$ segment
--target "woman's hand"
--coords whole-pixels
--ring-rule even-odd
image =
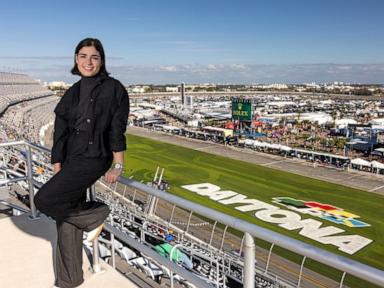
[[[122,169],[112,168],[108,170],[104,176],[107,183],[114,183],[116,182],[118,177],[122,174]]]
[[[105,181],[108,183],[114,183],[116,182],[118,177],[122,174],[123,170],[124,156],[124,151],[121,151],[117,152],[113,152],[113,162],[114,164],[111,169],[108,170],[105,175]]]
[[[54,174],[57,174],[61,169],[61,163],[57,162],[59,163],[54,163],[53,166],[53,170]]]

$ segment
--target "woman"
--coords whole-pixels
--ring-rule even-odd
[[[57,247],[56,254],[55,287],[68,288],[79,286],[83,281],[82,260],[82,251],[83,231],[88,232],[87,240],[91,242],[98,236],[109,213],[109,208],[105,204],[92,201],[86,202],[86,189],[104,174],[107,182],[111,183],[115,182],[122,172],[124,160],[124,152],[126,148],[125,133],[129,109],[129,101],[127,91],[120,82],[110,77],[106,69],[104,49],[99,39],[88,38],[81,41],[75,49],[74,64],[72,74],[81,76],[80,80],[67,90],[55,109],[54,140],[52,150],[51,161],[55,175],[39,190],[34,199],[36,207],[43,213],[55,219],[57,227]]]

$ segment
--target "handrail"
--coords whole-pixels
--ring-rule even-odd
[[[30,144],[26,141],[22,140],[18,141],[14,141],[10,142],[0,143],[0,147],[6,147],[10,146],[23,145]]]
[[[367,281],[379,285],[384,286],[384,271],[378,269],[356,261],[324,250],[303,242],[278,233],[234,217],[177,196],[157,189],[131,179],[120,177],[117,179],[121,183],[145,192],[154,196],[162,199],[178,206],[195,212],[200,215],[229,226],[243,232],[248,233],[255,237],[263,240],[312,259]]]
[[[204,206],[169,193],[162,191],[131,179],[119,177],[118,182],[167,201],[174,205],[194,212],[200,215],[229,226],[254,237],[245,237],[249,240],[255,237],[261,239],[319,262],[375,284],[384,286],[384,271],[378,269],[345,257],[324,250],[270,230],[260,227],[256,225],[223,213]],[[46,152],[50,152],[46,148],[24,141],[15,141],[8,143],[0,143],[0,147],[20,145],[26,145],[26,149],[34,148]],[[251,269],[255,269],[251,258],[248,251],[253,251],[254,258],[254,249],[245,250],[244,253],[247,260],[244,266],[244,275],[250,274]],[[125,242],[130,240],[128,236],[114,228],[107,225],[107,231],[112,232]],[[33,188],[30,192],[31,199],[33,199]],[[31,209],[33,212],[34,204],[31,200]],[[178,271],[177,267],[172,267],[172,270]],[[154,260],[158,258],[150,253]],[[252,243],[248,242],[248,246],[252,247]],[[27,161],[32,161],[30,156]],[[253,287],[248,285],[244,287]]]

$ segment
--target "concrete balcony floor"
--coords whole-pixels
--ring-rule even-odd
[[[29,213],[18,216],[14,216],[0,219],[0,271],[1,287],[14,288],[48,288],[53,287],[54,281],[53,254],[56,244],[56,232],[55,223],[43,215],[37,220],[28,220]],[[131,288],[138,287],[106,263],[102,262],[102,266],[105,272],[93,275],[90,271],[90,263],[84,251],[83,260],[83,267],[85,282],[78,287],[85,288],[91,287],[94,288],[124,287]]]

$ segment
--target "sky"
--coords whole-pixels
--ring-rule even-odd
[[[56,81],[75,82],[79,78],[70,74],[75,46],[82,38],[93,37],[101,40],[107,55],[106,66],[111,75],[125,84],[218,83],[319,83],[339,81],[350,83],[384,83],[384,1],[378,0],[186,0],[80,0],[32,0],[0,0],[0,71],[24,73],[43,81]]]

